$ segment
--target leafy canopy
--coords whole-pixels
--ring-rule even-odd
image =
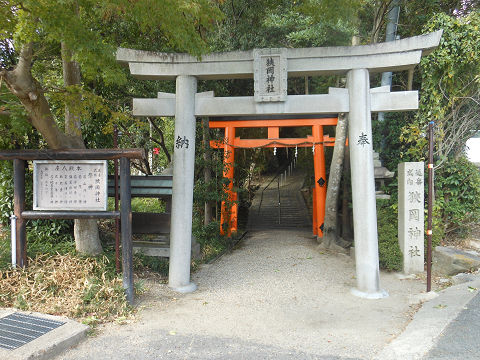
[[[117,45],[129,45],[116,38],[102,25],[115,23],[118,31],[121,22],[138,37],[143,32],[162,31],[164,44],[172,47],[179,51],[186,51],[199,56],[207,50],[207,46],[202,36],[202,29],[210,28],[213,24],[213,20],[221,16],[214,0],[164,0],[160,1],[150,0],[107,0],[103,1],[85,0],[27,0],[20,2],[13,0],[0,0],[0,41],[6,41],[18,50],[22,44],[29,42],[41,43],[45,46],[64,42],[73,53],[74,59],[80,64],[84,78],[94,78],[99,74],[108,83],[124,79],[124,75],[119,70],[114,57]]]

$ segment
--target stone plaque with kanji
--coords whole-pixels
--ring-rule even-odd
[[[107,161],[103,160],[77,160],[73,161],[67,160],[39,160],[33,162],[34,169],[33,182],[33,210],[40,210],[105,211],[107,208],[108,185],[107,180],[108,174]]]
[[[285,52],[285,49],[255,49],[253,53],[254,55],[254,75],[255,101],[260,102],[271,102],[286,101],[287,97],[287,64]]]
[[[406,162],[398,164],[398,232],[400,248],[403,254],[403,271],[407,274],[424,272],[424,162]]]

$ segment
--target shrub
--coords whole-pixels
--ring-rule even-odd
[[[434,236],[437,241],[441,238],[451,235],[463,236],[467,235],[472,225],[480,221],[480,172],[478,168],[464,157],[458,159],[449,159],[435,174],[435,196],[434,219]]]
[[[377,212],[378,238],[379,258],[380,268],[391,271],[400,271],[402,268],[402,255],[398,241],[398,216],[395,204],[392,205],[391,200],[377,200]]]

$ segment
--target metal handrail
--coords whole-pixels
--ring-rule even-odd
[[[277,183],[278,199],[278,223],[280,226],[281,222],[281,206],[280,189],[280,185],[278,180]]]

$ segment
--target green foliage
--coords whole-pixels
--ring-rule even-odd
[[[26,234],[27,232],[27,252],[28,256],[33,257],[39,254],[54,254],[58,253],[63,254],[74,252],[75,248],[73,233],[73,221],[69,220],[30,220],[27,225]]]
[[[461,157],[460,159],[452,160],[448,161],[442,168],[435,172],[435,221],[434,233],[436,237],[449,236],[454,234],[461,235],[468,233],[470,226],[480,221],[480,173],[479,169],[465,158]]]
[[[11,264],[11,242],[10,231],[7,231],[3,230],[5,231],[0,231],[0,269],[7,269]]]
[[[470,1],[454,0],[405,0],[400,2],[401,12],[401,20],[398,27],[401,38],[409,37],[418,35],[423,27],[435,16],[439,14],[461,16],[477,9],[479,4],[477,0]]]
[[[12,180],[13,176],[13,165],[12,161],[1,161],[0,174],[0,223],[6,226],[9,222],[9,218],[13,213],[13,184]]]
[[[134,256],[134,271],[142,271],[146,268],[159,274],[166,277],[168,275],[169,267],[169,262],[167,259],[144,255],[137,252]]]
[[[379,263],[381,268],[390,271],[400,271],[402,268],[402,255],[398,241],[398,214],[395,206],[388,200],[377,200],[377,214],[378,236]]]
[[[443,12],[436,13],[424,27],[424,33],[443,29],[443,34],[440,45],[431,55],[421,58],[421,91],[419,111],[415,119],[403,127],[399,138],[402,143],[399,147],[404,161],[421,161],[426,159],[428,143],[427,126],[430,121],[435,121],[435,166],[434,242],[438,243],[452,235],[465,235],[472,224],[479,221],[479,171],[462,154],[466,141],[471,135],[471,131],[480,128],[479,108],[478,104],[480,71],[480,15],[477,9],[466,15],[457,14],[453,16]],[[450,4],[449,13],[451,14],[456,5]],[[438,2],[432,6],[439,6]]]
[[[139,212],[156,212],[161,213],[165,212],[165,203],[162,201],[158,199],[152,198],[133,198],[131,203],[132,207],[132,211]]]
[[[204,226],[203,222],[203,218],[199,218],[198,216],[194,218],[192,232],[195,237],[196,241],[200,244],[202,251],[202,260],[206,262],[214,258],[223,252],[227,249],[231,247],[232,239],[223,236],[219,234],[220,223],[216,221],[213,221],[206,226]]]
[[[417,159],[424,159],[427,145],[426,130],[428,122],[435,121],[435,127],[436,152],[440,161],[444,161],[448,158],[457,155],[463,151],[466,139],[471,135],[470,130],[480,128],[480,119],[474,115],[478,112],[478,105],[477,101],[479,92],[480,66],[480,15],[479,11],[473,11],[467,16],[450,16],[444,13],[437,14],[424,28],[424,32],[431,32],[436,30],[443,29],[443,36],[439,47],[431,55],[422,58],[421,65],[422,87],[419,110],[416,121],[404,128],[401,138],[409,147],[407,154]],[[465,118],[460,115],[466,111],[472,110],[472,116]],[[471,103],[464,103],[469,99],[473,99]]]
[[[149,32],[153,30],[160,30],[163,35],[163,41],[181,51],[189,51],[198,56],[207,49],[199,29],[211,28],[212,20],[221,16],[214,1],[206,0],[197,0],[193,1],[173,0],[160,1],[142,0],[132,2],[127,0],[94,1],[90,0],[27,0],[20,3],[13,1],[3,1],[0,13],[0,38],[14,40],[16,46],[32,41],[53,44],[62,41],[73,51],[75,60],[81,65],[84,78],[95,78],[99,76],[107,83],[114,83],[125,78],[114,58],[116,45],[112,38],[102,38],[104,26],[115,24],[118,32],[120,23],[135,24],[136,28],[128,25],[130,31],[136,29],[136,34]]]
[[[404,128],[409,125],[414,117],[414,114],[410,113],[385,113],[384,122],[379,122],[376,118],[372,119],[373,133],[374,149],[380,149],[381,153],[382,165],[392,171],[396,171],[399,162],[410,161],[417,161],[418,158],[411,154],[407,154],[409,149],[402,140],[407,136],[418,139],[418,133],[405,133]],[[424,137],[419,140],[424,142]]]
[[[353,32],[352,23],[354,19],[355,5],[360,1],[350,0],[318,1],[314,0],[304,1],[283,1],[265,0],[260,1],[236,0],[226,0],[220,8],[225,15],[222,21],[218,23],[215,32],[210,33],[210,41],[213,51],[240,50],[248,50],[253,48],[274,47],[301,47],[335,45],[349,43]],[[342,8],[341,12],[336,10]]]

